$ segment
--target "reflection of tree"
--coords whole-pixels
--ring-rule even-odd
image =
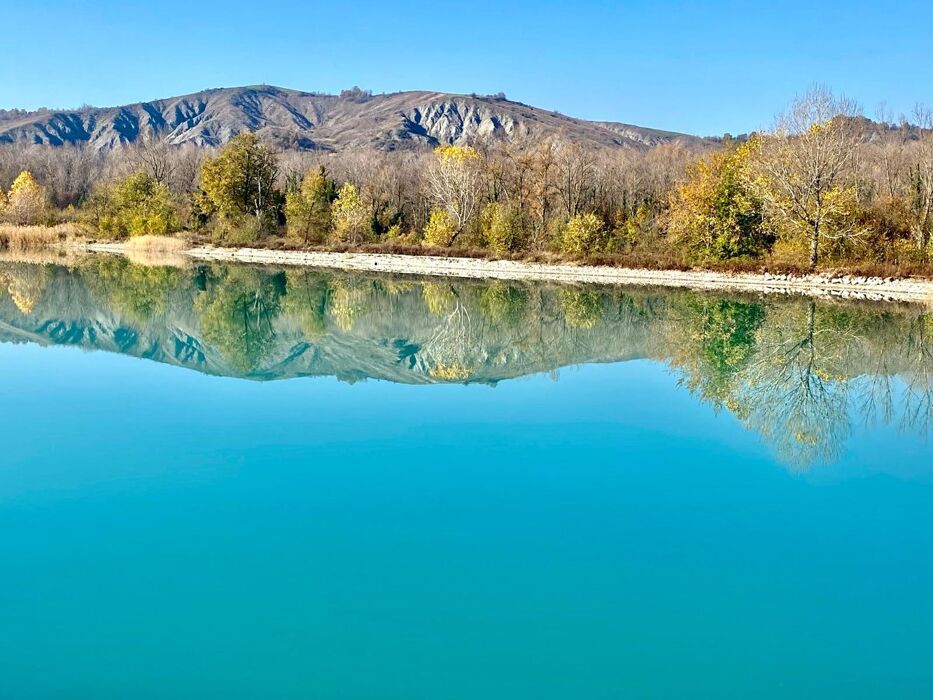
[[[480,293],[480,299],[479,308],[488,319],[494,322],[512,326],[520,324],[526,317],[529,295],[528,290],[520,286],[499,282],[490,282]]]
[[[783,304],[773,309],[758,335],[759,352],[744,373],[742,400],[748,411],[743,421],[773,444],[780,455],[791,463],[805,467],[817,462],[828,462],[838,457],[850,429],[847,407],[847,384],[845,375],[840,371],[849,336],[845,329],[846,319],[836,312],[821,313],[815,301]]]
[[[99,297],[107,301],[111,307],[138,323],[146,323],[167,313],[169,295],[182,284],[183,272],[176,268],[134,264],[123,257],[91,257],[82,264],[81,270],[93,292]]]
[[[411,292],[417,290],[417,285],[412,282],[393,279],[390,278],[380,279],[380,287],[384,290],[386,295],[393,297],[403,295]]]
[[[233,367],[242,372],[249,372],[257,370],[274,347],[276,334],[273,323],[280,311],[283,286],[280,276],[264,274],[252,268],[231,267],[222,269],[218,279],[197,299],[195,307],[200,316],[202,333],[205,341],[215,346]]]
[[[430,314],[437,316],[443,316],[451,310],[457,300],[449,284],[433,283],[426,282],[422,286],[422,294],[424,302]]]
[[[369,295],[371,291],[371,283],[350,277],[333,279],[328,310],[331,317],[340,329],[347,332],[351,331],[359,318],[369,309]]]
[[[285,273],[287,291],[283,307],[285,315],[296,320],[307,340],[314,341],[325,335],[326,329],[326,315],[329,292],[327,281],[320,274],[302,270],[290,270]]]
[[[570,327],[582,329],[591,329],[597,326],[602,320],[604,294],[597,291],[568,288],[560,291],[560,303],[566,322]]]
[[[690,391],[716,408],[725,407],[773,446],[785,461],[801,466],[830,461],[839,457],[855,418],[893,422],[898,407],[904,426],[918,432],[930,422],[930,378],[933,368],[926,317],[904,309],[892,314],[890,308],[800,300],[740,301],[687,292],[668,296],[668,306],[652,325],[659,330],[660,344],[657,349],[682,375],[681,381]]]
[[[683,293],[673,298],[667,319],[663,326],[672,362],[682,373],[681,382],[692,392],[718,409],[724,406],[741,417],[747,413],[739,392],[741,374],[756,352],[756,333],[766,318],[764,308],[760,302],[746,302],[723,299],[692,293]]]
[[[433,367],[429,371],[432,378],[457,382],[464,381],[470,378],[472,371],[459,363],[447,364],[440,362]]]
[[[933,314],[922,314],[912,320],[906,338],[908,365],[904,373],[905,387],[903,398],[903,414],[902,429],[927,436],[933,419]]]
[[[468,379],[473,372],[466,366],[466,356],[476,344],[476,340],[473,336],[473,327],[472,318],[461,295],[456,292],[451,285],[433,284],[425,284],[422,294],[426,307],[432,315],[441,317],[430,338],[422,347],[422,353],[430,368],[428,373],[435,379],[462,381]]]
[[[22,315],[30,314],[45,291],[49,278],[49,268],[45,266],[22,263],[12,263],[5,266],[1,274],[0,278],[7,287],[9,293],[15,305]]]

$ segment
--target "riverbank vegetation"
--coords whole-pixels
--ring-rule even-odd
[[[868,121],[851,102],[816,88],[796,100],[768,132],[691,146],[676,142],[649,149],[593,150],[555,139],[520,147],[506,142],[440,146],[433,152],[277,152],[252,133],[242,133],[216,152],[145,142],[109,157],[73,148],[0,148],[0,217],[11,226],[32,226],[71,222],[92,238],[115,240],[183,232],[191,240],[231,246],[384,250],[405,253],[434,252],[540,260],[575,260],[642,267],[805,270],[826,267],[879,274],[930,274],[933,225],[933,116],[922,107],[909,119]]]

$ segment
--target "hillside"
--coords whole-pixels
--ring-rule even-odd
[[[176,144],[193,143],[207,148],[222,145],[239,132],[253,131],[283,148],[338,151],[361,148],[391,150],[434,147],[440,144],[473,144],[500,138],[517,144],[554,136],[588,146],[645,148],[677,140],[696,143],[697,137],[620,123],[585,121],[494,96],[468,96],[434,92],[413,91],[381,95],[352,92],[339,96],[303,92],[269,86],[212,89],[188,95],[110,108],[86,107],[72,111],[0,112],[0,142],[49,145],[85,144],[97,149],[112,149],[148,136]]]

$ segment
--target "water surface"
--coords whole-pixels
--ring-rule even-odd
[[[933,313],[922,307],[636,289],[468,282],[230,266],[156,267],[96,256],[69,267],[0,263],[0,341],[3,468],[0,472],[0,697],[390,698],[930,697],[933,614],[933,448],[927,436],[933,409]]]

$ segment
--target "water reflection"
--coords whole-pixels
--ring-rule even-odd
[[[0,264],[0,279],[6,292],[0,301],[0,341],[68,344],[144,357],[219,375],[263,380],[328,375],[350,382],[371,378],[410,383],[489,383],[577,364],[644,358],[665,362],[697,399],[731,414],[770,443],[786,463],[803,466],[836,460],[859,423],[883,423],[926,435],[933,415],[933,312],[921,306],[865,304],[626,288],[581,288],[553,285],[398,278],[305,269],[273,270],[241,266],[160,267],[135,264],[121,258],[94,255],[69,267],[8,262]]]

